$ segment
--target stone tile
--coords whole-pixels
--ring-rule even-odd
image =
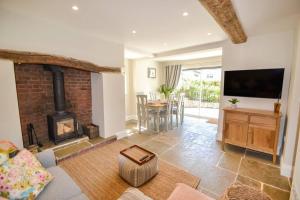
[[[54,151],[55,155],[58,159],[61,159],[68,156],[85,149],[91,147],[92,145],[91,143],[84,141],[85,142],[80,142],[75,144],[69,145],[67,146]]]
[[[233,154],[231,153],[225,152],[222,156],[218,164],[218,168],[219,167],[232,171],[232,172],[237,174],[240,163],[241,159],[242,159],[240,155]]]
[[[220,168],[206,164],[203,163],[201,164],[196,163],[193,167],[193,170],[189,172],[201,178],[200,187],[200,188],[204,188],[209,191],[219,196],[221,196],[224,192],[235,180],[236,175],[235,174],[228,171],[229,170],[224,170]]]
[[[197,140],[197,139],[199,136],[200,135],[192,132],[185,131],[184,134],[184,135],[181,139],[181,143],[183,144],[188,143],[192,143]]]
[[[257,189],[261,190],[261,184],[262,186],[261,182],[251,179],[250,178],[239,175],[238,174],[236,181],[237,182],[242,184],[247,185],[251,187],[253,187]]]
[[[191,157],[199,163],[205,163],[216,166],[221,157],[223,153],[222,151],[216,148],[211,148],[196,144],[195,144],[192,142],[184,142],[186,143],[181,143],[173,147],[177,152],[185,155],[186,156]]]
[[[253,160],[249,159],[242,159],[242,160],[239,172],[240,175],[248,177],[279,188],[286,190],[290,190],[290,188],[288,178],[284,177],[280,175],[280,169],[277,167]]]
[[[290,194],[290,192],[281,190],[277,188],[275,188],[271,186],[264,184],[263,187],[263,191],[269,195],[272,199],[273,200],[289,200]]]
[[[178,144],[180,141],[180,136],[177,135],[169,132],[162,132],[164,133],[160,133],[155,137],[152,139],[169,145],[173,145],[171,146]]]
[[[240,156],[244,156],[246,151],[246,149],[241,147],[236,146],[228,144],[226,144],[225,147],[224,151],[229,153],[231,154],[235,154]]]
[[[245,158],[254,160],[268,164],[274,165],[273,163],[273,159],[272,155],[264,153],[251,150],[246,150]],[[277,156],[277,160],[275,165],[279,166],[280,160]]]
[[[170,149],[159,156],[160,158],[161,159],[166,161],[180,168],[182,168],[188,171],[189,170],[191,170],[196,160],[195,156],[193,154],[189,154],[189,152],[186,152],[178,151],[178,149],[172,148]]]
[[[153,152],[157,154],[160,154],[168,150],[171,146],[171,145],[163,143],[163,142],[158,141],[154,140],[151,140],[147,142],[142,144],[141,146],[148,150]]]
[[[215,135],[198,135],[198,136],[194,138],[191,142],[195,144],[197,144],[205,147],[212,148],[216,147],[217,144]]]

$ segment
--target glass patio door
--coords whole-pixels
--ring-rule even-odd
[[[199,69],[187,69],[183,70],[181,74],[181,78],[179,84],[177,88],[177,92],[185,92],[185,115],[190,116],[206,118],[210,118],[217,119],[219,114],[220,87],[221,77],[221,68],[201,68]]]

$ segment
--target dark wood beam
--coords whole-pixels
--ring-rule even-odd
[[[233,6],[231,0],[199,0],[200,2],[208,11],[213,17],[216,21],[227,34],[232,41],[234,44],[243,43],[247,41],[247,37],[237,16]]]
[[[76,69],[98,73],[103,72],[119,72],[122,70],[119,68],[110,67],[104,66],[99,66],[90,62],[80,60],[68,57],[59,56],[55,55],[51,55],[38,53],[21,51],[17,51],[2,49],[0,49],[0,58],[5,59],[11,60],[15,63],[41,64],[55,65]]]

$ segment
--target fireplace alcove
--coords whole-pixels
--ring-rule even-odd
[[[76,113],[76,119],[83,124],[91,123],[91,73],[100,73],[107,72],[120,73],[120,68],[104,66],[100,66],[93,63],[68,57],[66,57],[41,53],[0,49],[0,59],[11,60],[14,64],[15,77],[21,129],[24,147],[28,147],[29,143],[27,126],[30,122],[33,124],[37,135],[42,144],[49,143],[47,120],[47,114],[55,113],[55,109],[53,91],[53,80],[52,73],[44,69],[44,65],[52,65],[62,67],[64,71],[64,76],[65,102],[66,112]]]
[[[91,73],[85,71],[54,66],[49,66],[33,64],[15,64],[15,73],[17,93],[22,134],[24,145],[26,148],[29,144],[28,133],[28,123],[32,123],[35,129],[38,138],[43,144],[47,144],[50,141],[56,144],[66,139],[76,137],[76,128],[77,120],[83,124],[87,124],[91,123]],[[63,82],[57,82],[54,73],[60,74]],[[58,90],[57,94],[54,90]]]

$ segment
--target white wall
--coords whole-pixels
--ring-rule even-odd
[[[106,73],[100,74],[92,73],[92,111],[93,109],[92,117],[93,123],[100,126],[100,136],[104,138],[116,135],[122,134],[125,130],[125,95],[124,77],[122,74],[112,73]]]
[[[223,61],[222,59],[223,72],[227,70],[259,69],[262,68],[274,68],[285,67],[285,72],[281,102],[282,106],[281,111],[285,117],[287,110],[287,106],[289,85],[290,73],[292,63],[294,35],[294,31],[287,31],[285,32],[281,32],[264,35],[249,37],[247,42],[242,44],[233,44],[229,41],[223,44]],[[276,100],[271,99],[253,98],[248,98],[236,97],[240,100],[239,107],[273,110],[273,104]],[[220,111],[218,134],[218,138],[220,141],[223,127],[223,112]],[[229,105],[228,100],[233,97],[230,97],[221,96],[221,108]],[[282,141],[284,118],[282,121],[281,134],[281,138],[280,142]],[[224,72],[223,74],[222,81],[221,94],[223,94],[223,86]]]
[[[13,62],[6,60],[0,60],[0,140],[8,140],[12,142],[20,148],[23,148],[23,145],[21,127],[19,113],[17,95]]]
[[[295,42],[295,46],[294,61],[292,69],[291,80],[291,84],[289,92],[288,111],[288,118],[287,123],[286,134],[285,145],[281,162],[282,169],[282,173],[288,176],[290,176],[292,172],[292,167],[294,164],[295,153],[296,149],[295,147],[297,139],[297,132],[299,124],[299,120],[300,98],[300,92],[299,88],[300,84],[300,31],[300,22],[296,33]]]
[[[132,60],[126,59],[125,60],[124,64],[124,68],[125,84],[125,106],[126,120],[129,120],[135,118],[134,108],[132,108],[136,105],[133,105],[132,101],[134,101],[133,81],[133,71]]]
[[[106,41],[100,38],[91,35],[87,35],[76,30],[71,29],[65,26],[58,25],[44,20],[31,18],[28,16],[24,16],[14,13],[2,9],[0,13],[0,49],[6,49],[19,50],[36,52],[52,54],[71,57],[92,62],[99,65],[114,67],[123,67],[123,45],[112,42]]]
[[[295,169],[294,173],[293,178],[292,188],[290,198],[292,200],[300,200],[300,136],[298,139],[298,148],[294,150],[297,150],[296,155],[296,160],[294,168]],[[298,137],[300,133],[300,132],[299,128],[298,131]]]
[[[135,93],[139,93],[144,92],[145,94],[149,94],[149,92],[156,91],[157,91],[161,83],[162,76],[161,69],[159,62],[154,61],[145,59],[146,60],[137,60],[133,61],[132,66],[133,64],[133,72],[134,82],[133,80],[134,89]],[[157,77],[155,78],[148,78],[148,68],[156,68]]]
[[[139,60],[131,60],[127,62],[126,61],[125,68],[126,66],[125,72],[128,79],[127,92],[128,90],[128,96],[126,99],[126,119],[128,120],[132,119],[136,119],[136,94],[139,93],[143,93],[149,95],[150,92],[157,92],[157,91],[159,87],[164,81],[164,77],[163,68],[159,62],[149,59],[141,59]],[[148,78],[148,70],[149,66],[151,68],[156,68],[156,73],[157,77],[155,78]]]

